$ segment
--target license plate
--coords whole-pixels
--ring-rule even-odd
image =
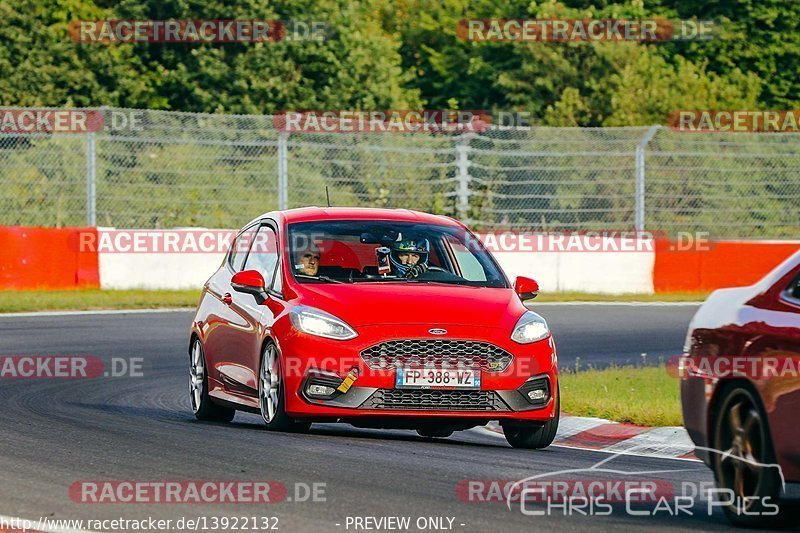
[[[399,367],[396,371],[396,377],[395,384],[396,388],[454,389],[480,389],[481,385],[480,369],[431,368]]]

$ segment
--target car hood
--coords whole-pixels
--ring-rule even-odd
[[[362,326],[380,324],[398,324],[463,325],[511,329],[526,309],[513,290],[509,289],[414,283],[381,283],[342,284],[302,284],[298,289],[303,304],[319,308],[340,318],[352,326]]]

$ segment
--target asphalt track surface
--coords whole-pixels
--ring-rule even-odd
[[[550,304],[537,305],[534,301],[529,307],[546,318],[556,340],[559,362],[562,368],[604,367],[611,364],[626,365],[657,364],[675,356],[681,355],[689,322],[698,308],[697,304],[638,305],[624,304],[572,304],[568,305]]]
[[[524,515],[517,502],[508,509],[503,503],[464,502],[455,489],[466,480],[513,480],[569,469],[591,468],[610,454],[555,446],[541,451],[514,450],[500,437],[482,429],[459,432],[445,440],[427,440],[409,431],[356,429],[348,425],[318,424],[306,435],[267,432],[256,415],[238,413],[232,425],[196,422],[190,411],[187,390],[187,336],[191,312],[161,312],[149,314],[127,314],[0,318],[0,355],[84,355],[144,359],[144,377],[0,381],[0,515],[29,518],[116,519],[246,516],[275,517],[280,531],[366,531],[354,527],[355,517],[410,516],[412,532],[419,517],[452,517],[452,531],[551,531],[671,529],[717,530],[729,528],[720,511],[708,513],[705,500],[698,500],[692,516],[659,511],[653,516],[629,516],[622,505],[614,505],[610,516],[588,516],[555,508],[547,516]],[[678,353],[694,307],[568,306],[540,306],[559,338],[562,361],[580,355],[585,363],[592,355],[607,362],[649,351],[664,354]],[[169,504],[81,504],[70,499],[69,486],[80,480],[275,480],[286,486],[291,500],[296,488],[324,482],[324,501],[286,501],[269,505]],[[711,482],[710,472],[698,462],[622,455],[603,467],[621,470],[608,479],[632,479],[665,482],[674,487]],[[569,479],[590,480],[600,477],[595,473],[578,472]],[[655,506],[647,503],[634,509],[654,513]]]

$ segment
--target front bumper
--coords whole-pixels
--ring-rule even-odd
[[[555,415],[555,396],[558,392],[556,348],[552,337],[525,346],[511,341],[506,332],[491,328],[478,328],[470,326],[447,326],[448,336],[444,339],[428,333],[430,325],[412,324],[399,326],[371,326],[359,328],[359,337],[348,341],[336,341],[303,334],[293,330],[286,332],[279,347],[284,367],[284,382],[286,389],[286,410],[291,417],[326,420],[380,417],[511,419],[545,422]],[[399,339],[461,341],[489,343],[511,354],[512,361],[502,370],[482,369],[480,389],[451,390],[433,389],[395,389],[395,371],[394,367],[376,368],[361,356],[362,352],[378,344]],[[306,393],[309,382],[337,386],[349,373],[359,375],[346,392],[337,392],[328,399]],[[542,382],[547,386],[547,396],[534,401],[527,398],[526,393],[535,386],[540,387]]]
[[[680,383],[682,410],[684,425],[690,438],[697,447],[693,453],[707,465],[711,467],[711,454],[705,449],[712,445],[709,441],[708,420],[709,403],[713,389],[712,382],[701,377],[693,376],[682,378]]]

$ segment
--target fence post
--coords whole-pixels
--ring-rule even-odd
[[[458,187],[456,192],[457,196],[457,216],[460,221],[467,223],[469,212],[469,199],[470,195],[469,184],[469,168],[471,164],[469,157],[470,148],[469,143],[471,136],[464,135],[457,138],[456,145],[456,161],[457,171],[456,176]]]
[[[280,132],[278,139],[278,209],[283,210],[288,209],[288,170],[287,166],[288,152],[288,132]]]
[[[655,135],[660,127],[656,125],[648,128],[644,136],[637,145],[635,155],[636,180],[635,201],[635,229],[640,232],[645,230],[645,155],[644,151],[649,142]]]
[[[94,132],[88,132],[86,140],[86,156],[87,160],[86,181],[87,217],[87,227],[96,227],[96,140]]]

